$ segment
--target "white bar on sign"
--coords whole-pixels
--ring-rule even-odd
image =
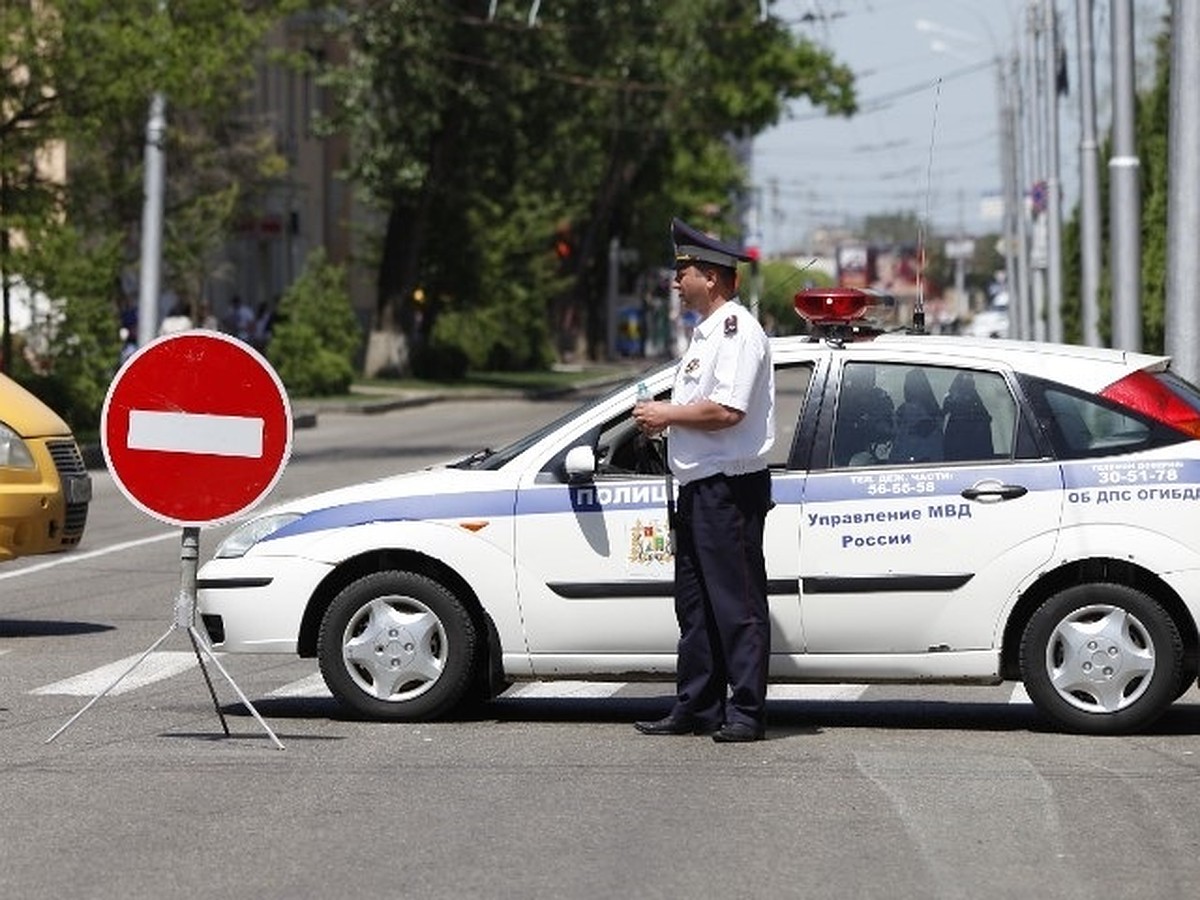
[[[239,457],[261,458],[263,454],[263,434],[265,423],[263,419],[249,417],[139,410],[130,410],[127,443],[130,450],[146,450]]]

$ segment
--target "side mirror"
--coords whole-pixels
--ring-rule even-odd
[[[595,477],[596,461],[595,455],[591,447],[586,445],[580,445],[571,448],[566,454],[564,466],[568,482],[573,483],[590,480]]]

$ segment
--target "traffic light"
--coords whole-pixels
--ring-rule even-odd
[[[570,221],[563,220],[556,227],[553,238],[554,251],[561,267],[565,268],[573,262],[576,250]]]

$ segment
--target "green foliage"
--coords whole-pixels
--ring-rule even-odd
[[[291,396],[315,397],[347,393],[355,375],[354,360],[361,343],[361,330],[352,308],[342,267],[330,264],[321,249],[310,253],[304,271],[282,297],[272,337],[267,349],[267,358],[272,363]]]
[[[529,251],[526,237],[545,213],[545,205],[532,195],[519,199],[524,205],[507,211],[492,203],[481,202],[467,217],[468,235],[487,235],[488,239],[469,255],[472,273],[478,280],[479,289],[465,291],[459,296],[440,297],[434,308],[439,309],[426,346],[419,345],[413,360],[414,373],[421,377],[458,378],[465,374],[462,364],[474,370],[510,371],[547,368],[554,359],[545,311],[545,297],[552,295],[562,282],[550,253]]]
[[[144,190],[143,155],[150,97],[160,91],[167,99],[165,228],[162,265],[163,283],[193,303],[245,202],[262,183],[276,153],[257,124],[235,114],[249,84],[261,39],[278,14],[298,6],[297,0],[191,0],[164,4],[158,0],[55,0],[51,3],[5,2],[0,35],[0,271],[17,274],[58,301],[63,318],[48,347],[37,347],[36,367],[21,376],[78,430],[94,427],[118,355],[115,287],[124,273],[137,269]],[[66,177],[43,164],[65,146]]]
[[[509,365],[531,365],[544,358],[545,335],[588,323],[592,339],[601,328],[610,239],[637,253],[644,266],[668,262],[670,217],[678,214],[728,233],[739,216],[732,200],[745,186],[730,135],[748,137],[777,121],[791,98],[803,97],[840,115],[854,112],[853,76],[824,50],[774,19],[760,23],[757,4],[712,0],[566,0],[542,5],[536,27],[529,27],[525,0],[500,0],[490,22],[474,0],[440,3],[384,0],[344,7],[338,26],[356,37],[349,58],[324,76],[338,96],[333,126],[346,130],[354,146],[350,174],[389,220],[380,257],[379,324],[398,322],[411,337],[434,321],[431,348],[451,340],[473,359],[498,354]],[[566,226],[574,252],[561,261],[554,256],[554,234]],[[488,247],[503,251],[514,263],[476,265]],[[418,287],[426,299],[420,309],[412,302]]]
[[[98,427],[103,401],[119,360],[119,347],[112,295],[109,290],[113,268],[119,252],[115,242],[90,243],[71,227],[51,225],[38,231],[29,251],[20,257],[26,282],[58,302],[62,318],[50,334],[48,346],[39,349],[33,367],[25,357],[17,378],[61,415],[77,431],[90,431]]]
[[[1165,30],[1157,39],[1156,79],[1153,86],[1137,105],[1135,130],[1141,186],[1142,205],[1140,306],[1142,311],[1142,349],[1153,354],[1164,351],[1167,260],[1167,211],[1169,200],[1168,169],[1168,132],[1170,115],[1169,80],[1170,43]]]
[[[794,308],[794,295],[807,287],[828,286],[832,280],[823,273],[810,269],[804,269],[792,262],[762,262],[761,267],[762,284],[759,301],[760,319],[777,335],[804,333],[806,327]],[[743,286],[740,294],[744,303],[747,299],[747,291]],[[746,267],[742,268],[742,275],[746,278]]]

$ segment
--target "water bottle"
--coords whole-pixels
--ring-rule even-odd
[[[636,402],[639,403],[651,400],[651,394],[649,389],[645,382],[639,382],[636,391]]]

